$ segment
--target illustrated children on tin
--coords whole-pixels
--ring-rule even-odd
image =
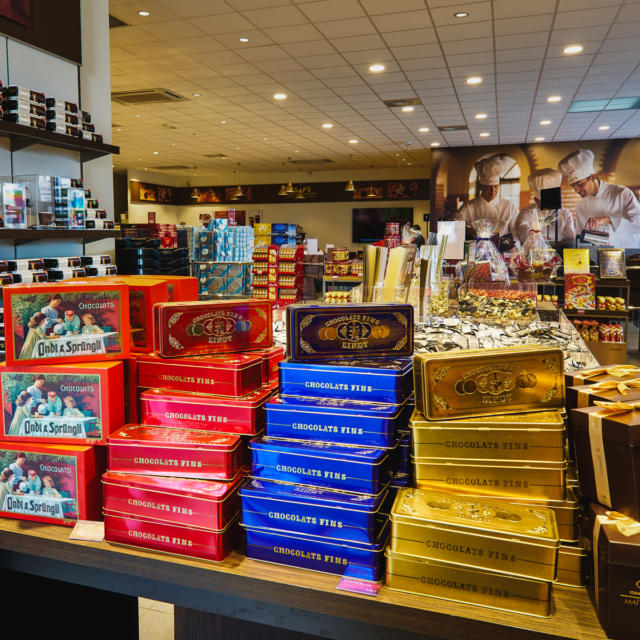
[[[28,320],[28,333],[20,352],[19,359],[31,359],[38,341],[47,339],[46,330],[46,323],[50,320],[41,312],[37,312]]]
[[[62,415],[63,409],[62,402],[60,398],[54,390],[48,392],[47,397],[47,402],[45,406],[46,412],[42,415],[49,415],[58,416]]]
[[[42,306],[41,312],[46,318],[45,331],[48,333],[60,320],[60,312],[59,308],[62,302],[61,294],[55,294],[50,296],[49,303],[43,307]]]
[[[51,476],[48,475],[43,477],[44,488],[42,490],[42,494],[44,497],[57,498],[63,498],[59,491],[55,488],[55,484]]]
[[[32,413],[36,410],[39,405],[43,403],[44,399],[42,388],[45,382],[45,377],[41,373],[35,376],[32,384],[25,391],[30,394],[29,408]]]
[[[77,335],[80,331],[81,324],[80,319],[73,310],[69,309],[64,311],[64,322],[61,323],[63,328],[62,335]],[[59,332],[55,330],[61,325],[56,325],[53,330],[57,333]]]
[[[72,395],[66,395],[64,399],[65,408],[63,414],[65,417],[78,418],[83,418],[84,414],[77,408],[77,404],[75,400]]]
[[[40,494],[42,486],[42,482],[40,478],[37,474],[35,470],[29,469],[26,484],[28,493],[32,493],[37,495]]]
[[[31,411],[29,407],[31,396],[27,391],[22,391],[16,399],[16,409],[11,422],[8,435],[18,435],[20,432],[21,425],[23,421],[29,419],[31,416]]]
[[[96,320],[95,316],[91,313],[87,313],[82,316],[83,325],[82,330],[82,334],[93,334],[104,333],[104,330],[96,324]]]

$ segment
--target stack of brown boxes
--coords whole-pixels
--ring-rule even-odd
[[[447,532],[442,541],[429,544],[427,537],[417,537],[430,552],[429,562],[421,562],[417,592],[538,615],[549,615],[551,582],[555,579],[558,541],[577,541],[577,502],[566,489],[565,426],[561,411],[565,395],[562,351],[556,349],[526,347],[458,352],[454,354],[417,354],[414,359],[416,410],[411,419],[415,479],[418,490],[397,499],[392,516],[392,541],[388,556],[388,586],[409,591],[408,582],[400,577],[400,561],[409,563],[416,550],[403,542],[401,532],[411,511],[406,504],[414,503],[413,519],[430,535],[437,529]],[[454,569],[477,574],[472,591],[458,590],[439,580],[432,559],[444,564],[448,576]],[[516,537],[542,554],[535,569],[523,551],[505,553],[503,538]],[[465,531],[465,544],[453,545],[450,537],[453,531]],[[482,548],[471,541],[486,537],[488,546]],[[521,594],[521,599],[501,596],[500,593]],[[487,586],[505,582],[495,593]],[[539,520],[540,528],[533,527],[531,518]],[[504,564],[487,561],[499,556]],[[511,587],[506,584],[509,580],[517,580]]]

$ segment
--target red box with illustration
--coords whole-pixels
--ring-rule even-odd
[[[232,480],[239,471],[244,461],[241,437],[235,435],[212,433],[207,431],[182,429],[130,424],[111,434],[108,440],[108,452],[109,470],[118,472],[216,480]]]
[[[104,448],[91,446],[39,444],[23,442],[5,441],[0,447],[0,516],[70,526],[74,526],[77,520],[100,520],[101,506],[100,478],[104,470]]]
[[[46,365],[40,366],[0,365],[0,389],[2,397],[2,429],[0,433],[0,440],[17,440],[33,442],[83,444],[105,444],[108,435],[125,424],[124,383],[124,367],[122,362],[95,362],[82,365]]]
[[[129,309],[129,297],[126,285],[106,283],[96,284],[83,281],[65,281],[61,282],[5,286],[3,293],[7,364],[32,364],[41,365],[50,363],[85,362],[122,359],[128,357],[130,352]]]

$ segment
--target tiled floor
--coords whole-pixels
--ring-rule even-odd
[[[139,598],[139,636],[140,640],[173,640],[174,632],[173,605],[166,603],[150,600],[143,598]]]

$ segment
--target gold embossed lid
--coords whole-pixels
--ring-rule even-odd
[[[486,534],[496,537],[521,540],[546,546],[557,546],[559,542],[555,515],[552,510],[542,507],[521,505],[499,502],[474,497],[429,490],[408,488],[399,490],[391,511],[391,519],[393,523],[405,522],[419,525],[444,527],[476,534]]]
[[[472,429],[538,429],[563,430],[565,427],[561,412],[557,410],[545,410],[526,413],[520,413],[442,420],[429,420],[416,408],[410,419],[410,427],[417,429],[432,429],[436,428],[451,429],[459,428]]]

